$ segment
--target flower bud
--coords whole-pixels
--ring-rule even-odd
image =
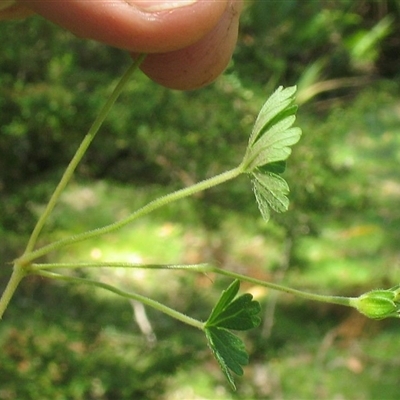
[[[379,289],[368,292],[354,299],[353,305],[359,312],[372,319],[382,319],[392,317],[400,318],[399,287],[387,290]]]

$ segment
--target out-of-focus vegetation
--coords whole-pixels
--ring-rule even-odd
[[[277,85],[299,85],[298,125],[303,128],[303,140],[294,148],[285,176],[291,188],[289,213],[274,216],[267,225],[261,220],[248,182],[243,178],[167,207],[111,236],[74,246],[52,256],[56,261],[121,260],[144,262],[212,262],[239,272],[309,290],[341,295],[358,295],[370,289],[393,286],[399,282],[400,198],[400,1],[320,1],[250,1],[244,13],[236,54],[225,75],[210,87],[194,92],[176,92],[158,87],[139,74],[129,84],[88,153],[48,225],[43,242],[112,222],[156,197],[232,167],[241,160],[254,119],[261,105]],[[145,311],[152,330],[143,335],[132,313],[138,307],[101,291],[31,278],[23,282],[0,325],[0,399],[259,399],[340,398],[363,399],[397,399],[400,369],[397,321],[371,322],[347,309],[307,302],[249,286],[244,289],[252,291],[263,306],[263,325],[244,337],[252,357],[235,394],[230,392],[200,333],[150,309]],[[114,84],[131,61],[126,53],[77,38],[37,17],[1,24],[0,89],[0,280],[3,287],[10,274],[10,260],[19,255],[35,222],[63,170]],[[178,272],[84,270],[80,272],[151,296],[191,315],[205,319],[227,280]]]

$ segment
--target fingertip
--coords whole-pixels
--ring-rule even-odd
[[[195,89],[206,85],[215,80],[228,64],[237,40],[238,22],[243,0],[98,0],[94,2],[82,0],[60,0],[37,1],[20,0],[19,4],[29,7],[46,18],[60,25],[81,37],[95,40],[136,53],[149,53],[141,67],[144,73],[156,82],[166,87],[183,90]],[[176,8],[170,9],[171,5]]]
[[[140,69],[152,80],[168,88],[180,90],[191,90],[203,87],[211,83],[224,71],[230,60],[236,44],[238,32],[239,19],[241,7],[241,2],[232,2],[223,15],[221,19],[214,29],[196,43],[183,49],[172,52],[159,54],[149,54]]]

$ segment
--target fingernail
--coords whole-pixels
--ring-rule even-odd
[[[128,3],[133,5],[142,10],[148,12],[155,12],[162,11],[171,10],[191,5],[197,2],[197,0],[128,0]]]

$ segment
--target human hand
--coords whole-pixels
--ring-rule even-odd
[[[79,37],[96,40],[129,51],[134,58],[140,53],[149,53],[141,67],[142,71],[154,81],[166,87],[183,90],[194,89],[207,85],[221,74],[229,62],[237,40],[238,22],[242,6],[242,0],[36,0],[17,0],[13,7],[25,12],[30,10],[69,30]],[[0,10],[1,2],[11,4],[13,0],[0,0]]]

